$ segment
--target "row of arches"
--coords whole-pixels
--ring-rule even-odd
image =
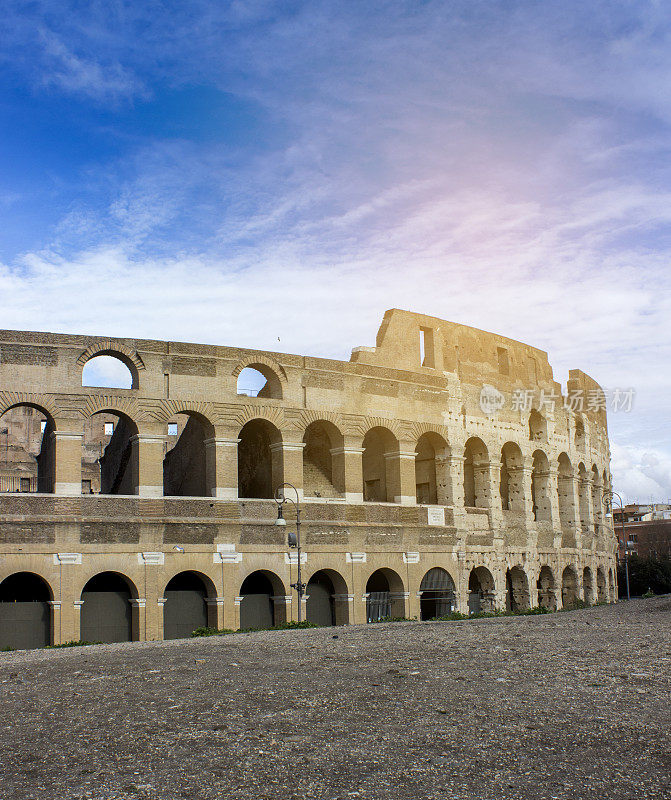
[[[577,512],[585,525],[591,514],[596,522],[601,521],[601,495],[609,486],[608,472],[581,462],[575,468],[565,451],[553,463],[543,449],[536,449],[529,460],[518,443],[509,441],[494,455],[481,439],[472,436],[456,454],[442,435],[431,430],[420,435],[409,453],[401,452],[402,444],[391,429],[380,425],[368,429],[360,442],[360,448],[345,448],[345,436],[331,420],[316,420],[306,426],[301,441],[294,445],[302,455],[302,485],[306,496],[330,498],[344,497],[347,492],[358,491],[366,502],[399,502],[413,497],[418,504],[460,505],[462,497],[465,507],[495,508],[521,513],[530,507],[536,521],[551,521],[553,504],[557,503],[560,521],[567,522]],[[216,440],[215,427],[202,413],[184,410],[167,421],[164,442],[162,495],[205,497],[216,495],[221,472],[217,467],[217,454],[211,446]],[[135,494],[138,489],[141,456],[138,442],[139,428],[130,416],[117,410],[106,409],[93,413],[91,421],[99,417],[101,423],[84,430],[83,465],[95,464],[98,472],[97,482],[89,478],[83,492],[95,491],[104,494]],[[281,430],[267,419],[257,418],[244,423],[235,439],[226,440],[236,445],[237,478],[234,492],[241,498],[269,498],[286,476],[286,442]],[[54,491],[55,459],[52,437],[55,422],[44,409],[36,409],[42,418],[39,447],[34,446],[38,491]],[[347,473],[346,452],[360,454],[358,488]],[[408,456],[414,460],[414,485],[409,486],[400,461]],[[91,439],[100,440],[99,451],[92,444]],[[578,495],[574,497],[574,482]]]
[[[138,591],[131,579],[117,572],[106,571],[93,576],[84,586],[76,603],[80,609],[80,638],[85,641],[105,642],[138,640],[139,616],[146,600],[138,598]],[[27,649],[47,646],[53,639],[51,605],[54,599],[52,589],[42,577],[27,571],[8,576],[0,584],[0,648]],[[196,571],[182,571],[169,580],[159,601],[163,608],[163,635],[164,639],[187,638],[197,628],[216,625],[216,589],[208,576]],[[538,604],[549,610],[575,605],[579,600],[605,602],[616,596],[612,569],[584,567],[580,577],[576,567],[568,566],[563,570],[559,586],[551,567],[544,565],[536,577]],[[240,629],[268,628],[286,621],[286,586],[277,574],[269,570],[256,570],[243,579],[238,595]],[[338,570],[322,569],[312,574],[307,584],[306,619],[322,626],[349,624],[350,620],[350,599],[347,583]],[[365,585],[366,619],[369,623],[406,615],[406,588],[402,577],[392,568],[380,568],[371,573]],[[442,567],[433,567],[424,574],[418,588],[420,619],[428,620],[448,614],[457,609],[457,589],[452,574]],[[497,603],[494,575],[486,566],[475,566],[469,572],[467,606],[470,613],[495,610]],[[505,573],[505,609],[513,611],[529,608],[531,603],[530,578],[521,566],[512,566]]]

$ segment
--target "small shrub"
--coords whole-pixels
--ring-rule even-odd
[[[102,644],[102,642],[96,641],[76,640],[72,640],[63,643],[51,645],[47,645],[45,649],[54,649],[75,647]]]
[[[641,596],[644,598],[650,598],[655,596],[655,592],[649,587],[647,591]]]
[[[10,652],[15,650],[15,648],[13,648],[10,646],[7,646],[0,648],[0,652]]]
[[[237,633],[248,633],[266,630],[287,630],[298,629],[315,628],[320,626],[315,623],[305,620],[300,622],[292,621],[281,623],[275,626],[264,628],[242,628],[238,630],[228,629],[220,629],[209,627],[199,627],[190,634],[192,638],[198,637],[219,636]]]

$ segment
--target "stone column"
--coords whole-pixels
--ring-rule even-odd
[[[560,510],[563,504],[564,513],[560,513],[560,522],[562,529],[572,532],[575,538],[576,546],[580,546],[581,538],[581,528],[578,513],[578,496],[576,486],[576,480],[573,475],[567,476],[558,475],[558,487]]]
[[[157,632],[159,641],[164,639],[164,628],[165,620],[164,616],[165,608],[165,604],[167,601],[167,597],[160,597],[157,599],[158,611],[158,621]]]
[[[205,440],[206,456],[206,484],[209,495],[218,499],[229,500],[236,500],[238,496],[238,455],[237,446],[241,439],[234,437],[217,436]]]
[[[387,501],[406,505],[416,505],[416,480],[415,467],[416,453],[413,446],[406,442],[400,442],[398,451],[384,454],[386,471]]]
[[[578,478],[580,490],[579,489],[580,507],[580,520],[582,529],[591,535],[594,531],[594,515],[592,501],[592,480],[590,475],[586,474],[584,478]]]
[[[333,596],[335,609],[335,621],[336,625],[352,624],[352,615],[351,611],[354,599],[354,594],[334,594]]]
[[[527,523],[534,522],[532,491],[532,467],[526,463],[525,465],[512,467],[508,468],[509,476],[509,506],[511,511],[523,514]]]
[[[84,601],[79,599],[74,601],[74,614],[71,620],[71,627],[69,631],[64,631],[63,639],[66,641],[70,640],[77,641],[81,640],[81,611]]]
[[[50,644],[61,644],[61,603],[60,599],[55,601],[46,601],[50,607],[50,621],[51,639]]]
[[[141,433],[131,437],[134,464],[133,485],[134,493],[142,497],[150,497],[157,498],[163,496],[163,469],[165,434]]]
[[[129,600],[132,607],[132,633],[137,636],[137,641],[147,641],[146,606],[146,598],[138,598]]]
[[[273,494],[282,483],[290,483],[295,487],[298,493],[299,502],[303,500],[303,450],[306,444],[301,441],[282,441],[270,445],[272,461],[272,484]],[[288,491],[287,496],[292,496],[293,492]]]
[[[271,599],[274,604],[274,624],[277,625],[287,621],[297,621],[297,614],[293,614],[292,595],[272,596]]]
[[[346,501],[352,503],[363,503],[363,484],[362,461],[363,448],[350,443],[346,439],[344,447],[331,448],[333,477],[334,484],[338,490],[344,493]]]
[[[81,477],[81,469],[83,434],[81,426],[77,429],[69,420],[65,422],[70,423],[70,429],[60,429],[64,422],[58,419],[57,423],[58,429],[51,432],[52,445],[54,454],[53,470],[54,474],[53,490],[55,494],[66,495],[81,495],[82,490]]]
[[[546,472],[541,474],[546,480],[546,488],[549,506],[549,518],[552,525],[555,530],[560,530],[561,526],[559,508],[558,485],[558,469],[556,465],[550,465]]]
[[[469,615],[469,610],[468,602],[469,596],[469,590],[468,586],[470,573],[465,561],[465,553],[461,551],[458,554],[458,564],[456,572],[455,599],[456,611],[462,614]]]
[[[223,597],[206,598],[207,610],[208,627],[213,627],[219,630],[224,628],[224,606],[225,602]]]

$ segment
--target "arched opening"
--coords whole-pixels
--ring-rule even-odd
[[[547,442],[547,422],[543,416],[539,411],[532,409],[530,413],[528,425],[529,429],[529,437],[530,441]]]
[[[605,573],[600,566],[597,570],[597,602],[602,603],[607,602],[608,598],[608,590]]]
[[[591,476],[592,480],[591,490],[592,494],[592,506],[595,529],[595,533],[598,533],[598,526],[602,523],[603,517],[603,486],[600,473],[595,463],[592,467],[592,472]]]
[[[537,582],[538,598],[538,605],[542,608],[554,611],[556,607],[555,585],[554,576],[550,567],[545,565],[541,568]]]
[[[256,363],[249,365],[240,371],[237,381],[237,394],[255,397],[277,399],[282,399],[282,386],[279,378],[275,372],[265,364]]]
[[[394,502],[397,496],[400,496],[400,479],[399,460],[389,455],[398,452],[399,447],[398,441],[391,431],[386,428],[377,426],[367,432],[363,440],[364,451],[362,457],[363,479],[363,491],[364,501],[371,502]]]
[[[303,440],[305,447],[303,451],[303,488],[305,496],[331,498],[340,497],[344,491],[344,460],[333,455],[331,451],[343,447],[343,436],[335,425],[327,421],[319,420],[312,423],[306,428]]]
[[[45,409],[27,404],[17,404],[0,416],[0,492],[30,492],[53,493],[55,478],[55,450],[53,434],[55,427],[54,420]]]
[[[420,620],[427,620],[446,615],[452,612],[455,606],[455,584],[450,574],[444,568],[434,567],[425,574],[420,585]]]
[[[609,602],[614,602],[616,598],[615,586],[614,581],[613,574],[613,570],[609,567],[608,576]]]
[[[484,508],[488,507],[489,491],[489,453],[483,441],[476,437],[472,437],[466,442],[464,453],[464,506],[469,507],[479,507]]]
[[[99,354],[89,359],[85,364],[82,371],[82,387],[118,388],[123,389],[138,389],[138,374],[137,369],[131,360],[117,353],[108,352]]]
[[[585,567],[583,571],[583,599],[585,603],[590,604],[594,603],[593,584],[593,579],[591,570],[589,567]]]
[[[134,617],[131,601],[137,594],[130,580],[119,574],[109,571],[98,574],[90,579],[84,587],[81,596],[80,638],[85,641],[106,643],[137,640],[137,619],[133,625]]]
[[[307,584],[306,617],[308,621],[323,626],[341,625],[349,623],[347,592],[346,584],[342,576],[332,570],[319,570],[311,576]]]
[[[574,431],[574,445],[576,449],[584,452],[586,447],[586,441],[585,426],[583,421],[580,417],[576,417]]]
[[[506,575],[506,610],[511,611],[518,611],[530,608],[530,598],[528,578],[522,567],[515,566],[507,570]]]
[[[562,604],[563,608],[571,608],[575,606],[578,600],[577,585],[577,575],[575,569],[571,566],[567,566],[562,573]]]
[[[589,532],[591,489],[589,482],[589,477],[585,465],[581,462],[578,467],[578,484],[579,506],[579,512],[581,528],[585,532]]]
[[[272,498],[276,489],[283,481],[282,448],[275,445],[280,445],[282,441],[280,431],[269,421],[262,419],[254,419],[245,424],[239,434],[238,455],[238,497],[253,498]]]
[[[192,571],[184,571],[174,576],[168,583],[164,592],[165,602],[163,611],[164,615],[164,639],[170,639],[189,638],[195,629],[208,626],[208,609],[206,600],[211,591],[202,576]]]
[[[537,450],[533,453],[532,470],[532,479],[531,484],[533,513],[535,521],[540,522],[551,522],[550,482],[550,472],[549,461],[546,454],[542,450]]]
[[[573,467],[566,453],[560,453],[558,460],[558,482],[557,486],[560,523],[562,530],[562,547],[576,547],[575,538],[574,522],[575,516]]]
[[[106,409],[93,415],[90,425],[86,426],[84,439],[83,458],[87,458],[87,453],[94,454],[96,449],[92,438],[99,434],[102,428],[103,435],[98,446],[102,453],[98,459],[100,493],[111,495],[134,495],[138,493],[139,477],[139,453],[137,437],[138,429],[134,421],[126,415],[113,409]],[[88,462],[88,472],[93,475],[96,462]]]
[[[169,496],[213,497],[216,482],[213,458],[208,462],[206,441],[214,437],[214,429],[210,422],[199,414],[185,412],[177,414],[167,422],[168,441],[164,444],[166,449],[163,465],[163,495]]]
[[[388,568],[377,569],[369,576],[366,586],[366,593],[367,623],[376,622],[386,619],[405,616],[405,602],[402,578],[396,572]]]
[[[524,480],[523,459],[520,447],[516,443],[508,442],[503,446],[501,453],[500,492],[502,510],[517,513],[524,513],[524,497],[522,481]]]
[[[484,611],[488,612],[495,610],[495,586],[493,577],[490,571],[483,566],[479,566],[472,569],[469,576],[469,597],[468,602],[469,612],[472,614]]]
[[[41,577],[29,572],[20,572],[9,576],[0,583],[0,650],[4,648],[21,649],[33,649],[47,646],[52,642],[51,619],[49,603],[53,596],[48,585]]]
[[[418,440],[416,447],[415,469],[416,489],[416,500],[418,504],[432,505],[445,502],[444,492],[440,486],[441,476],[437,464],[443,462],[448,453],[448,446],[445,440],[438,434],[434,432],[425,432]]]
[[[240,589],[240,629],[268,628],[286,621],[286,612],[284,600],[285,592],[284,587],[278,576],[271,572],[258,570],[252,573],[244,580]],[[274,597],[280,598],[280,602],[275,603]]]

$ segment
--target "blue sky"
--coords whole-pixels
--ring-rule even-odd
[[[371,344],[385,308],[408,308],[518,338],[547,350],[559,381],[578,366],[607,387],[635,387],[634,412],[610,417],[615,483],[630,499],[671,498],[671,291],[671,8],[665,2],[457,1],[425,2],[215,2],[211,0],[67,2],[5,0],[0,38],[0,280],[2,327],[190,340],[347,358],[352,345]]]

